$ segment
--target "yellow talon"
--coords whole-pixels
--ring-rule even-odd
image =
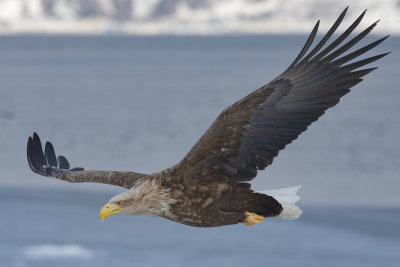
[[[241,222],[243,224],[249,226],[256,224],[258,224],[262,222],[264,218],[264,217],[255,213],[247,212],[245,212],[246,217],[245,221]]]

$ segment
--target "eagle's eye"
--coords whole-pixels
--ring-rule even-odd
[[[117,201],[116,203],[117,205],[121,205],[122,207],[122,201]]]

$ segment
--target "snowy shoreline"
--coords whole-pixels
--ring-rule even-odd
[[[364,10],[369,9],[359,28],[363,28],[379,19],[383,19],[375,31],[382,34],[399,34],[400,8],[398,1],[388,0],[378,4],[375,0],[352,2],[342,0],[334,2],[313,0],[306,3],[299,1],[289,0],[284,2],[277,0],[262,1],[236,0],[219,0],[215,1],[203,0],[192,1],[188,0],[177,0],[173,1],[165,0],[109,0],[75,1],[57,0],[48,1],[34,0],[29,1],[17,0],[0,1],[0,34],[44,33],[49,34],[92,34],[99,35],[113,33],[122,34],[145,35],[171,34],[180,35],[205,35],[228,34],[264,34],[268,33],[281,34],[307,34],[319,18],[321,21],[320,30],[326,31],[344,8],[350,4],[349,11],[344,23],[349,23]]]

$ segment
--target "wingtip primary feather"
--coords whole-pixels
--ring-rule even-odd
[[[327,58],[331,60],[338,56],[350,48],[361,39],[369,32],[375,27],[379,20],[373,24],[352,40],[337,50],[330,54],[329,53],[343,42],[353,31],[359,24],[363,18],[367,10],[365,9],[350,26],[350,27],[331,43],[331,44],[321,51],[320,50],[324,45],[330,38],[339,26],[345,16],[349,6],[347,6],[341,13],[326,35],[323,38],[314,48],[311,52],[306,55],[307,51],[311,46],[315,38],[321,20],[318,20],[306,42],[302,49],[298,55],[295,59],[290,65],[286,71],[287,71],[295,66],[303,64],[307,62],[311,59],[311,61],[318,61],[323,58]]]
[[[58,167],[60,169],[64,169],[66,170],[70,168],[70,165],[68,161],[64,156],[61,155],[57,157]]]
[[[35,157],[33,155],[34,148],[33,147],[33,141],[32,137],[29,136],[27,144],[27,158],[29,166],[30,167],[32,171],[37,172],[35,164],[36,165],[37,165],[35,161]]]
[[[57,160],[55,152],[53,145],[49,142],[47,140],[45,147],[45,155],[46,161],[48,166],[57,168]]]
[[[345,17],[348,7],[346,8],[345,8],[337,19],[334,23],[329,30],[318,44],[313,48],[311,52],[302,59],[299,64],[304,64],[320,50],[335,32],[343,20],[344,16]]]
[[[302,49],[298,55],[288,68],[289,69],[294,66],[301,60],[308,50],[312,44],[318,31],[320,20],[318,20],[313,29],[307,40]]]
[[[315,56],[312,60],[318,61],[322,58],[329,54],[329,53],[343,42],[353,31],[359,24],[363,18],[366,12],[366,10],[364,10],[364,12],[360,15],[357,18],[345,31],[328,46],[320,52],[317,54]]]
[[[40,140],[37,134],[35,133],[34,132],[33,137],[28,137],[27,152],[27,158],[29,166],[33,172],[37,173],[41,175],[47,176],[45,169],[46,162],[45,161],[44,155],[41,147]]]
[[[332,64],[336,64],[339,66],[350,61],[355,58],[367,52],[375,47],[381,43],[386,39],[389,37],[387,36],[386,36],[371,43],[353,52],[339,58],[334,59],[336,60],[331,61]]]
[[[44,176],[52,176],[56,173],[68,171],[83,171],[84,169],[80,167],[70,169],[70,165],[66,157],[62,156],[56,156],[55,151],[53,146],[50,142],[46,142],[45,146],[44,153],[43,152],[42,145],[38,133],[34,132],[33,136],[28,138],[27,147],[27,158],[29,166],[33,172],[37,173]]]

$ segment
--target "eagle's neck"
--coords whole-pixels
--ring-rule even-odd
[[[173,215],[170,212],[170,205],[176,202],[170,196],[170,189],[165,187],[161,184],[160,180],[156,179],[150,179],[147,178],[140,180],[129,190],[125,192],[129,198],[129,200],[126,206],[124,206],[124,214],[144,214],[152,216],[158,216],[169,217]]]

